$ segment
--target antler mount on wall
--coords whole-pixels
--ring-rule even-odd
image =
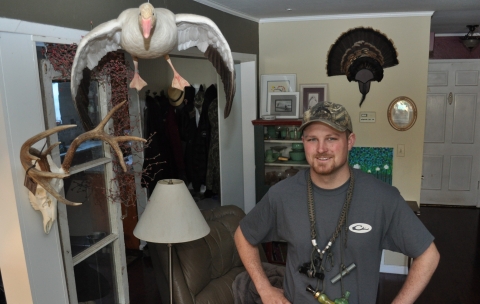
[[[74,139],[70,146],[60,167],[57,167],[50,156],[52,150],[61,143],[58,142],[51,145],[43,153],[32,147],[37,142],[53,134],[69,128],[76,127],[76,125],[66,125],[58,126],[42,132],[32,137],[25,141],[20,150],[20,159],[27,176],[37,185],[33,188],[35,193],[29,192],[29,199],[34,209],[42,212],[44,229],[47,235],[50,231],[51,227],[56,218],[57,206],[57,201],[72,206],[77,206],[82,204],[77,202],[72,202],[61,196],[59,192],[63,187],[63,179],[69,176],[70,167],[75,153],[80,144],[90,139],[99,139],[108,143],[117,155],[124,172],[127,170],[119,144],[120,142],[131,141],[137,141],[146,142],[145,139],[133,136],[113,136],[108,134],[103,130],[106,124],[114,114],[126,101],[115,106],[94,129],[80,135]]]

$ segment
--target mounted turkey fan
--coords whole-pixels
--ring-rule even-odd
[[[397,53],[393,42],[387,36],[380,32],[371,28],[358,27],[350,30],[342,34],[330,48],[327,57],[327,76],[346,75],[349,81],[356,81],[359,85],[359,89],[362,94],[362,98],[360,102],[360,108],[370,88],[370,81],[376,81],[380,82],[383,78],[383,69],[394,66],[398,64]]]

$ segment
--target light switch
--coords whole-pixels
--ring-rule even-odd
[[[405,145],[403,144],[398,144],[397,147],[397,156],[400,157],[404,157],[405,155]]]

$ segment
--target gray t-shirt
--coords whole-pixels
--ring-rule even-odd
[[[343,278],[344,289],[350,293],[349,303],[375,303],[378,286],[379,273],[382,250],[386,249],[403,253],[411,257],[418,257],[427,249],[434,239],[403,199],[397,189],[359,170],[353,170],[355,175],[355,185],[353,197],[347,219],[347,227],[352,226],[347,235],[348,241],[344,253],[344,266],[356,263],[356,268]],[[246,239],[253,245],[265,242],[283,240],[288,243],[288,247],[284,285],[285,297],[295,304],[318,303],[306,289],[307,285],[316,286],[318,280],[310,278],[298,271],[299,266],[310,261],[312,249],[308,211],[306,177],[308,169],[301,171],[294,176],[275,184],[256,206],[239,224]],[[323,249],[332,235],[337,225],[346,196],[349,181],[337,189],[326,190],[313,185],[315,205],[317,241],[319,248]],[[331,300],[341,297],[341,281],[331,285],[330,279],[339,273],[339,266],[341,258],[339,245],[344,241],[339,237],[333,245],[334,263],[333,269],[325,274],[325,292]],[[371,231],[358,228],[371,226]]]

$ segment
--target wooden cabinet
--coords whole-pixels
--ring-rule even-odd
[[[256,169],[255,173],[256,179],[256,201],[258,202],[265,194],[271,185],[270,179],[274,173],[278,175],[282,173],[286,175],[285,170],[289,169],[292,167],[299,170],[309,166],[305,160],[291,160],[289,154],[292,149],[292,143],[302,143],[298,130],[301,124],[302,120],[298,119],[292,120],[283,119],[275,120],[263,120],[259,119],[253,121],[255,141],[255,161]],[[266,150],[272,149],[272,146],[276,151],[280,151],[281,155],[290,159],[284,160],[266,161]],[[285,139],[287,127],[289,131],[297,130],[298,138]],[[274,128],[276,133],[271,133]],[[277,178],[281,180],[281,176]],[[282,137],[282,130],[284,134]]]

